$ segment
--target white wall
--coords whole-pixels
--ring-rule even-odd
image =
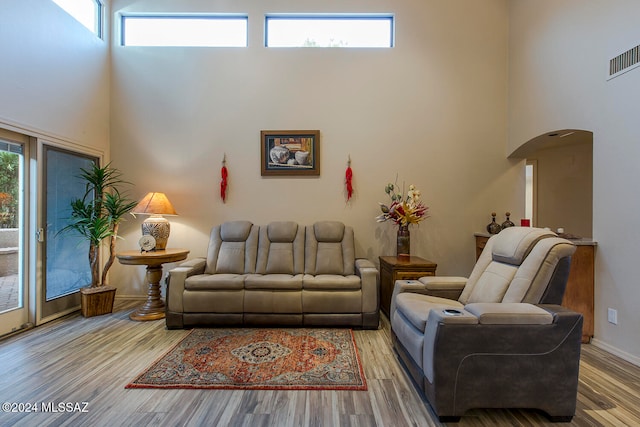
[[[638,338],[640,289],[635,265],[640,255],[640,228],[636,226],[640,209],[637,185],[640,180],[638,161],[640,157],[640,129],[637,125],[639,111],[637,94],[640,89],[640,68],[606,82],[608,60],[639,43],[640,28],[637,24],[640,4],[637,0],[617,0],[613,2],[574,0],[510,0],[510,44],[509,153],[530,139],[550,130],[571,128],[593,131],[593,237],[599,242],[596,252],[595,343],[640,365],[640,342]],[[618,310],[618,326],[607,322],[608,307]]]
[[[293,0],[217,2],[190,0],[178,2],[150,0],[113,0],[113,13],[138,12],[241,12],[249,14],[249,47],[228,49],[121,47],[116,36],[112,54],[112,160],[136,185],[137,197],[149,191],[166,192],[181,216],[171,218],[172,234],[168,246],[191,248],[193,257],[205,255],[209,229],[225,220],[246,219],[260,225],[278,219],[295,220],[304,225],[323,219],[338,219],[355,227],[357,256],[377,261],[379,255],[395,254],[395,229],[392,224],[377,224],[373,218],[379,214],[378,202],[387,202],[383,187],[398,176],[399,182],[418,186],[432,216],[412,230],[412,253],[438,262],[438,274],[468,275],[475,261],[473,232],[484,230],[492,211],[513,213],[512,218],[517,222],[524,212],[524,164],[506,159],[507,117],[507,64],[508,9],[506,0],[434,0],[297,2]],[[268,49],[263,47],[263,15],[270,12],[390,12],[396,15],[396,47],[392,49]],[[260,174],[260,129],[319,129],[321,133],[321,174],[319,178],[262,178]],[[110,283],[120,287],[119,295],[144,294],[143,268],[115,266]],[[119,249],[136,249],[141,218],[123,224],[124,242],[119,242]],[[344,174],[349,154],[352,160],[356,193],[352,202],[345,203]],[[229,174],[229,194],[226,205],[218,197],[221,161],[226,152]]]
[[[98,38],[50,0],[5,0],[0,3],[0,122],[29,134],[44,134],[107,152],[109,147],[109,86],[108,43]]]
[[[568,233],[584,237],[592,238],[593,229],[592,215],[593,195],[593,143],[589,141],[567,145],[561,145],[536,151],[527,156],[527,160],[535,160],[537,165],[536,174],[537,197],[536,204],[536,224],[540,227],[548,227],[554,230],[561,227]]]

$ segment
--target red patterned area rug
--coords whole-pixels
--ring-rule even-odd
[[[351,330],[345,329],[194,329],[181,341],[128,384],[125,388],[186,388],[209,389],[244,389],[333,390],[367,390],[366,382]]]

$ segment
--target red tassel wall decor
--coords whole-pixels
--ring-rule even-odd
[[[347,195],[347,200],[348,202],[351,198],[353,194],[353,187],[352,182],[353,174],[351,166],[351,160],[349,155],[348,166],[345,175],[345,180]]]
[[[226,167],[226,154],[223,159],[221,171],[220,193],[223,203],[227,202],[226,201],[226,197],[228,181],[227,182],[228,176],[228,171]]]

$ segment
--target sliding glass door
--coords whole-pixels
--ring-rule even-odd
[[[28,308],[29,295],[28,282],[26,278],[25,231],[25,202],[26,170],[25,153],[28,149],[28,137],[0,129],[0,186],[0,336],[25,327],[29,323]]]
[[[83,197],[86,191],[84,183],[78,177],[82,169],[90,168],[92,164],[97,163],[99,158],[47,145],[43,146],[43,172],[44,184],[43,227],[41,239],[43,246],[44,261],[42,274],[43,290],[40,295],[41,319],[57,316],[77,309],[80,304],[79,289],[90,284],[91,278],[88,259],[88,242],[72,232],[63,232],[70,216],[70,205],[72,200]]]
[[[73,199],[82,197],[85,192],[85,185],[78,176],[81,171],[99,162],[99,156],[69,149],[69,145],[56,145],[34,137],[14,132],[0,126],[0,336],[37,324],[41,324],[76,310],[80,308],[80,296],[78,290],[91,282],[88,258],[88,243],[75,234],[62,232],[70,216],[70,204]]]

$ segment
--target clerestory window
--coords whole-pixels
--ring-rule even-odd
[[[97,0],[53,0],[54,2],[83,25],[99,37],[102,37],[102,13],[103,9],[101,1]]]
[[[248,17],[244,15],[201,14],[193,15],[123,15],[121,28],[122,32],[121,42],[122,46],[171,46],[194,47],[247,47],[247,39]]]
[[[394,44],[394,15],[386,14],[268,14],[265,18],[265,47],[321,47],[354,48],[391,48]]]

